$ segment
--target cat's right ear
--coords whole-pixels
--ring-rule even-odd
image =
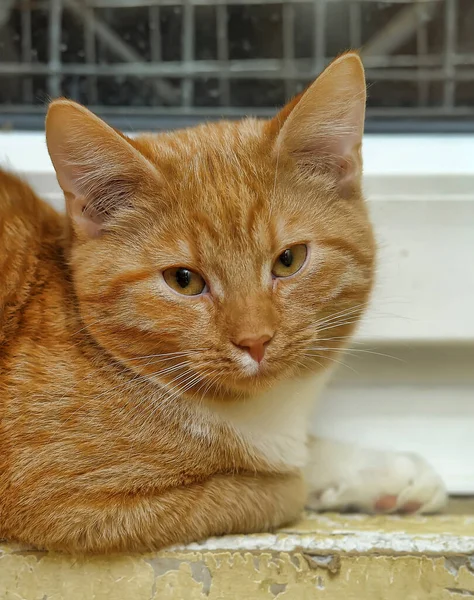
[[[46,119],[46,138],[49,153],[55,169],[59,183],[65,194],[67,210],[76,232],[83,236],[98,237],[117,214],[131,207],[134,196],[141,185],[151,177],[157,178],[158,174],[151,164],[129,141],[126,137],[112,128],[84,107],[70,100],[61,99],[51,102]]]

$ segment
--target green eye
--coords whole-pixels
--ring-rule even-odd
[[[307,252],[307,246],[304,244],[299,244],[294,246],[293,246],[286,249],[279,255],[274,264],[272,270],[273,277],[283,278],[294,274],[300,270],[306,260]]]
[[[192,296],[199,295],[205,290],[206,286],[205,280],[199,274],[184,267],[166,269],[163,273],[163,277],[170,288],[183,295]]]

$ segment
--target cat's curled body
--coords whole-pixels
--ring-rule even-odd
[[[223,122],[174,133],[127,139],[80,106],[68,101],[53,102],[47,120],[48,147],[66,198],[67,216],[59,215],[35,196],[28,186],[13,176],[0,172],[0,536],[47,548],[77,552],[151,549],[217,534],[268,530],[297,518],[310,492],[310,504],[320,509],[355,504],[367,510],[437,508],[445,501],[443,485],[426,465],[411,457],[364,451],[307,439],[308,423],[317,392],[367,304],[373,280],[374,242],[360,187],[360,151],[365,99],[363,70],[357,55],[349,54],[337,59],[303,95],[293,101],[272,121]],[[272,277],[272,266],[283,251],[296,245],[307,249],[300,269],[288,277]],[[162,274],[184,266],[206,286],[197,296],[182,295]],[[369,484],[357,480],[369,472],[373,469]]]

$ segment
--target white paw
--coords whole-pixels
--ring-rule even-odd
[[[351,509],[372,513],[427,513],[439,511],[445,506],[447,499],[446,488],[441,478],[427,462],[418,455],[369,451],[358,451],[352,458],[348,458],[346,467],[335,469],[336,475],[329,479],[327,474],[322,478],[326,482],[318,488],[317,472],[311,471],[310,492],[307,507],[314,510],[344,510]]]

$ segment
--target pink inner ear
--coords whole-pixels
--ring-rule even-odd
[[[343,177],[347,174],[351,167],[351,166],[350,162],[346,159],[342,157],[337,157],[335,161],[335,166],[338,171],[339,171],[341,177]]]
[[[102,231],[102,227],[101,224],[95,222],[87,217],[80,216],[73,219],[82,232],[89,237],[93,238],[95,237],[99,237]]]
[[[101,234],[103,222],[103,220],[98,214],[94,215],[91,211],[85,212],[87,205],[87,201],[85,197],[78,195],[77,197],[73,192],[65,191],[65,195],[67,208],[67,212],[69,216],[80,230],[89,237],[97,237]]]

